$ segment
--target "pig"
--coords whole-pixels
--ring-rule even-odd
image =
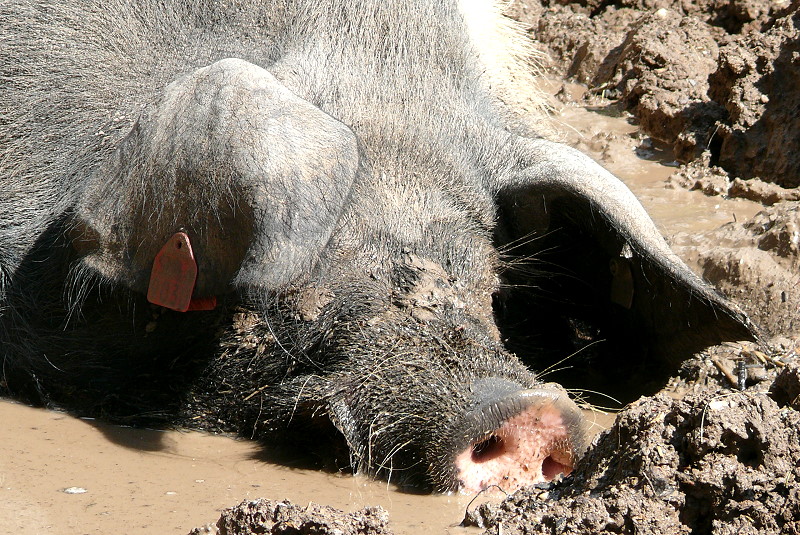
[[[560,385],[544,382],[534,371],[546,355],[562,357],[595,341],[596,366],[618,368],[670,366],[703,347],[726,340],[753,339],[758,334],[743,313],[692,273],[672,252],[636,198],[621,182],[584,154],[540,136],[546,118],[525,119],[509,104],[536,94],[528,84],[525,36],[492,3],[467,0],[227,0],[62,0],[19,0],[0,4],[0,181],[0,341],[4,392],[19,399],[124,423],[191,426],[255,438],[276,455],[307,452],[321,463],[437,491],[475,492],[493,485],[510,490],[568,474],[588,444],[588,430],[580,409]]]

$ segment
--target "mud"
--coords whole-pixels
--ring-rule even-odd
[[[348,513],[326,506],[311,503],[304,507],[295,505],[287,501],[277,502],[261,499],[252,501],[246,501],[234,507],[225,510],[216,524],[192,530],[189,535],[201,535],[209,533],[223,535],[243,535],[251,533],[269,533],[275,535],[389,535],[393,532],[388,529],[388,515],[382,507],[368,507],[353,513]]]
[[[800,271],[800,201],[786,201],[764,209],[745,221],[728,223],[717,229],[692,235],[681,235],[675,239],[682,245],[674,247],[701,275],[738,303],[763,330],[768,337],[787,336],[797,336],[800,329]]]
[[[559,2],[524,0],[514,3],[513,14],[525,23],[550,58],[549,72],[587,84],[591,98],[616,98],[635,116],[643,132],[670,146],[680,162],[689,162],[709,150],[711,160],[733,177],[757,178],[791,188],[800,184],[800,154],[787,148],[797,144],[800,121],[800,29],[799,2],[760,0],[735,0],[724,2],[662,0]]]
[[[380,505],[390,514],[392,531],[397,535],[444,534],[476,535],[480,530],[465,531],[458,527],[471,496],[410,494],[397,491],[393,485],[363,477],[265,462],[260,446],[256,442],[195,432],[154,430],[113,426],[100,421],[75,418],[63,413],[33,408],[0,400],[0,419],[3,423],[0,446],[0,533],[20,535],[104,535],[123,532],[127,535],[185,535],[191,528],[215,522],[224,508],[266,497],[278,501],[289,500],[304,507],[313,501],[349,513]]]

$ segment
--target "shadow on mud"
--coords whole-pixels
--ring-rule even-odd
[[[79,418],[80,421],[92,427],[101,433],[105,439],[112,443],[128,449],[146,452],[163,452],[168,451],[170,446],[165,439],[165,432],[160,430],[137,428],[110,424],[101,420],[85,418]]]

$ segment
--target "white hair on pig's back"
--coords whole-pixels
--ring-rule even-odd
[[[504,103],[515,116],[529,126],[535,126],[540,134],[548,134],[551,128],[547,119],[550,108],[537,81],[540,71],[539,65],[544,56],[534,45],[534,41],[525,32],[524,25],[508,17],[505,13],[511,2],[504,0],[459,0],[458,5],[468,31],[470,40],[473,44],[481,62],[485,68],[485,82],[493,94]]]

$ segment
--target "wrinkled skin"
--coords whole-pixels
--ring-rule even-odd
[[[474,25],[494,13],[454,2],[230,2],[112,2],[11,2],[0,6],[4,43],[0,53],[0,299],[4,389],[20,398],[123,421],[171,423],[226,430],[314,452],[332,463],[414,485],[471,492],[495,483],[508,490],[568,473],[588,441],[579,410],[558,385],[542,384],[530,369],[537,351],[514,355],[503,343],[516,332],[563,356],[592,338],[605,340],[608,362],[672,362],[710,343],[755,336],[746,318],[696,277],[673,255],[635,198],[617,179],[575,150],[538,138],[512,121],[495,94]]]

